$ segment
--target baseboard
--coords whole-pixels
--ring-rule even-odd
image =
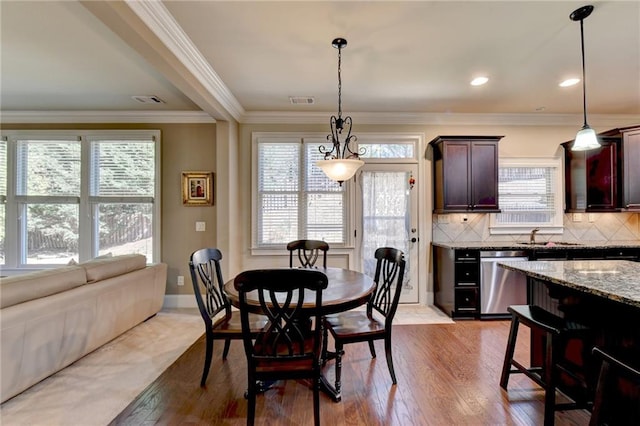
[[[163,308],[197,308],[197,304],[194,296],[186,294],[184,295],[165,295],[164,297]]]

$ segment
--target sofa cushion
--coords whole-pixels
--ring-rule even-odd
[[[86,262],[81,263],[80,266],[84,268],[86,272],[87,283],[91,283],[131,272],[146,267],[146,256],[138,254],[129,254],[125,255],[116,256],[105,258],[96,258]]]
[[[0,308],[4,308],[27,301],[40,298],[65,291],[85,284],[87,281],[85,269],[79,266],[65,266],[49,270],[44,270],[10,277],[0,278]]]

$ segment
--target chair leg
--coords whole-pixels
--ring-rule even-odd
[[[335,390],[338,402],[341,398],[341,377],[342,361],[342,357],[344,354],[343,346],[341,342],[336,341],[335,346],[336,355],[335,364]]]
[[[544,419],[544,426],[553,426],[555,421],[555,382],[556,374],[554,366],[555,366],[555,359],[553,351],[553,346],[557,347],[556,342],[548,332],[545,337],[545,354],[544,377],[545,388]]]
[[[207,379],[212,359],[213,341],[213,335],[210,331],[206,331],[206,344],[205,359],[203,372],[200,385],[201,387],[205,387],[206,379]]]
[[[248,381],[247,391],[245,395],[247,402],[247,426],[253,426],[255,422],[256,398],[257,389],[256,388],[256,381],[251,374],[249,374]]]
[[[223,360],[226,360],[229,352],[230,347],[231,339],[227,338],[225,341],[222,357]]]
[[[507,388],[511,367],[511,363],[513,359],[515,348],[518,331],[519,321],[517,317],[513,316],[511,321],[511,325],[504,359],[500,382],[501,387],[506,390]]]
[[[372,358],[376,358],[376,354],[375,349],[374,342],[373,340],[369,340],[368,343]]]
[[[390,332],[385,338],[385,351],[387,363],[392,380],[393,384],[396,385],[397,383],[396,377],[393,364],[392,352],[391,337]],[[374,343],[371,340],[370,343]]]
[[[320,395],[319,397],[320,389],[320,378],[318,372],[318,377],[314,378],[313,394],[314,414],[314,426],[320,426]]]

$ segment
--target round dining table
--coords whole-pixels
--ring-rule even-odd
[[[330,267],[319,267],[314,268],[326,274],[328,280],[328,284],[327,288],[323,290],[322,299],[322,314],[325,315],[346,311],[364,304],[368,301],[375,288],[375,283],[371,277],[362,273],[355,271],[346,269]],[[234,278],[225,283],[224,289],[231,304],[236,307],[239,307],[239,296],[237,291],[234,287]],[[260,308],[256,291],[247,293],[247,303],[251,306],[255,307],[255,312],[260,314]],[[305,307],[312,308],[315,306],[315,298],[309,290],[309,295],[305,294],[305,300],[309,300],[303,304],[303,310]]]

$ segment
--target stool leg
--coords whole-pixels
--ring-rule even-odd
[[[508,340],[506,350],[500,382],[501,387],[506,390],[510,374],[511,366],[514,354],[516,342],[518,331],[519,321],[516,315],[512,316],[510,331]]]
[[[545,357],[544,374],[545,392],[544,415],[544,426],[553,426],[555,419],[555,392],[556,388],[555,381],[556,377],[555,366],[555,355],[552,349],[559,343],[550,333],[546,333],[545,340]]]

